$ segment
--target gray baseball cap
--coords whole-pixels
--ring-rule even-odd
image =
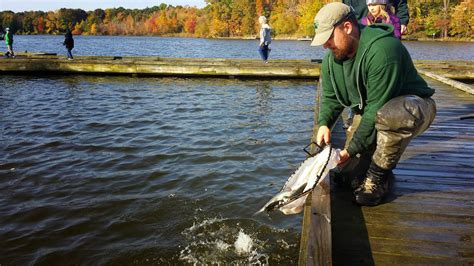
[[[343,21],[347,19],[354,14],[352,10],[349,6],[339,2],[334,2],[328,4],[321,8],[317,14],[314,19],[315,35],[313,40],[310,46],[317,46],[322,45],[327,42],[331,35],[336,25]]]

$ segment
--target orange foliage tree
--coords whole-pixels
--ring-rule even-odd
[[[185,6],[175,6],[163,4],[145,9],[126,9],[122,7],[86,11],[79,9],[70,9],[62,8],[56,11],[43,12],[39,11],[32,11],[15,13],[11,11],[0,11],[0,28],[10,27],[17,34],[63,34],[66,28],[72,29],[74,34],[96,35],[170,35],[208,37],[257,36],[259,27],[258,22],[258,16],[263,15],[267,17],[275,35],[294,37],[306,36],[310,37],[314,34],[313,19],[318,10],[326,3],[333,0],[206,0],[206,6],[200,9],[195,7]],[[474,0],[417,0],[409,2],[410,16],[409,31],[416,37],[420,36],[455,37],[472,38],[474,30]]]

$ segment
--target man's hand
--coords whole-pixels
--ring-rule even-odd
[[[402,35],[406,35],[407,33],[407,26],[405,25],[401,25],[401,33]]]
[[[340,160],[336,163],[338,164],[342,164],[347,161],[350,157],[350,156],[347,150],[346,149],[342,150],[339,154]]]
[[[331,134],[330,129],[326,126],[320,126],[318,132],[316,141],[317,143],[320,147],[323,142],[326,144],[330,144],[330,140]]]

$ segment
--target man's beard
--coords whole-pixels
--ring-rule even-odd
[[[348,55],[352,53],[354,50],[355,44],[354,44],[352,36],[344,34],[345,35],[342,35],[343,40],[342,41],[340,47],[335,48],[332,50],[334,58],[339,61],[343,61],[347,59],[348,59]]]

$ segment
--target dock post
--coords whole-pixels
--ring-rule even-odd
[[[332,246],[331,223],[331,208],[330,179],[326,177],[308,196],[304,208],[304,215],[302,229],[302,234],[300,243],[299,264],[301,266],[311,265],[324,266],[332,265]],[[322,83],[320,78],[316,93],[316,104],[314,114],[314,123],[311,141],[315,143],[318,130],[318,120]]]

